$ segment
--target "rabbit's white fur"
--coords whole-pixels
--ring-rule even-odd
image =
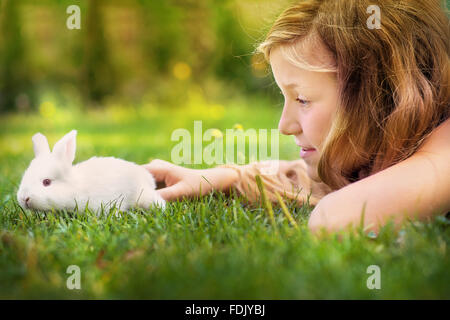
[[[32,139],[35,156],[23,176],[17,195],[18,202],[22,208],[27,209],[47,210],[58,209],[73,210],[77,207],[83,211],[87,206],[90,210],[99,212],[101,208],[107,210],[113,206],[125,211],[133,207],[149,208],[152,204],[165,208],[165,202],[155,190],[155,182],[153,176],[144,168],[134,163],[112,157],[94,157],[75,165],[71,165],[75,157],[76,143],[76,130],[72,130],[56,143],[51,153],[46,137],[39,133],[35,134]],[[47,187],[42,183],[46,179],[50,179],[51,183]]]

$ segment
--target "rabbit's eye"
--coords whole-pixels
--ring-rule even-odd
[[[44,179],[43,182],[44,187],[45,186],[49,186],[51,184],[51,180],[49,179]]]

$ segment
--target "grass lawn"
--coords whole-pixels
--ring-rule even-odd
[[[0,120],[0,298],[42,298],[71,299],[75,298],[200,299],[313,299],[318,298],[357,299],[450,298],[450,263],[447,247],[450,243],[450,221],[440,216],[430,223],[407,222],[399,233],[388,226],[376,237],[360,233],[344,234],[339,241],[336,236],[320,239],[309,235],[306,224],[311,209],[307,206],[299,208],[288,202],[288,207],[299,224],[298,230],[291,226],[279,207],[275,207],[276,231],[263,207],[247,205],[240,197],[215,194],[199,199],[170,203],[165,212],[136,210],[115,216],[107,213],[98,217],[88,212],[64,212],[36,213],[19,209],[15,196],[21,176],[33,157],[31,137],[38,130],[47,135],[50,145],[73,128],[78,130],[76,162],[96,156],[113,156],[140,163],[146,163],[152,158],[170,159],[170,150],[177,143],[170,140],[171,132],[178,127],[192,131],[194,120],[203,120],[203,127],[223,130],[239,123],[245,128],[276,128],[281,109],[267,106],[257,100],[236,100],[225,107],[218,105],[197,105],[176,110],[148,105],[132,108],[111,106],[105,111],[91,111],[85,114],[72,107],[62,110],[50,102],[42,103],[40,113],[29,115],[20,114],[3,116]],[[81,271],[81,290],[69,290],[66,286],[68,265],[78,265]],[[381,272],[381,290],[368,290],[366,283],[369,276],[366,269],[371,265],[379,265]],[[289,137],[280,140],[280,154],[282,159],[296,159],[298,151]]]

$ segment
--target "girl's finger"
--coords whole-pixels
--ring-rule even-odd
[[[157,190],[157,191],[161,196],[161,197],[167,201],[170,201],[178,199],[184,197],[182,196],[187,196],[186,189],[184,184],[180,182],[172,186]]]
[[[148,164],[142,165],[145,169],[149,171],[154,177],[156,181],[164,181],[166,177],[166,176],[169,172],[173,172],[175,166],[169,162],[157,159],[158,160],[154,160]]]

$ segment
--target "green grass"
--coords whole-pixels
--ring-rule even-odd
[[[275,128],[280,111],[256,100],[231,102],[224,110],[218,107],[209,115],[207,105],[180,109],[169,109],[145,106],[136,109],[113,107],[104,112],[99,111],[82,114],[75,109],[61,110],[48,104],[41,107],[41,114],[4,116],[0,121],[0,298],[42,298],[71,299],[75,298],[218,299],[300,299],[329,298],[333,299],[430,298],[450,299],[450,263],[447,250],[450,240],[449,221],[442,216],[429,223],[407,222],[399,232],[387,225],[376,238],[359,232],[318,238],[309,233],[306,224],[311,207],[296,207],[292,201],[286,205],[299,225],[297,230],[289,224],[280,207],[274,205],[275,229],[266,211],[257,205],[248,205],[237,195],[212,194],[203,198],[170,203],[165,212],[154,210],[137,210],[117,215],[107,213],[98,217],[88,212],[60,212],[38,213],[20,210],[14,196],[22,174],[32,157],[31,137],[37,130],[47,134],[51,145],[72,127],[79,130],[76,163],[95,155],[120,157],[141,164],[152,158],[170,159],[170,149],[176,143],[169,140],[171,132],[180,126],[192,130],[193,120],[204,120],[204,129],[214,127],[223,130],[239,122],[246,128]],[[81,290],[67,290],[66,284],[68,265],[78,265],[81,269]],[[381,290],[369,290],[365,284],[369,275],[365,272],[370,264],[381,267]],[[281,157],[294,160],[297,153],[289,138],[281,140]]]

